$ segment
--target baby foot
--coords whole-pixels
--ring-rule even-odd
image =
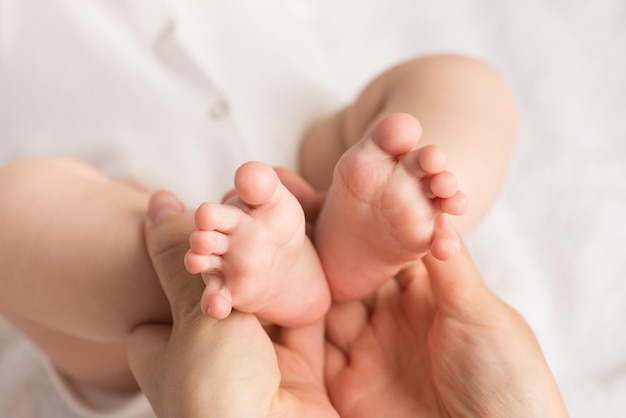
[[[415,149],[422,129],[416,119],[406,114],[395,114],[384,119],[376,125],[369,135],[349,149],[337,163],[329,192],[317,226],[316,243],[334,298],[341,300],[357,299],[368,295],[383,282],[392,277],[408,262],[416,260],[429,251],[438,259],[447,259],[454,255],[460,244],[457,235],[446,219],[446,214],[462,215],[466,207],[466,198],[458,188],[456,176],[447,170],[446,157],[442,150],[432,145]]]
[[[200,304],[204,312],[217,319],[223,319],[229,315],[233,307],[243,312],[256,313],[264,320],[287,326],[301,325],[312,322],[326,312],[330,302],[328,288],[316,253],[310,241],[305,234],[305,223],[303,211],[295,197],[283,186],[274,170],[263,163],[249,162],[240,167],[235,174],[235,195],[224,204],[205,203],[198,208],[195,218],[197,230],[190,235],[190,249],[185,258],[186,269],[193,274],[201,273],[207,285]]]

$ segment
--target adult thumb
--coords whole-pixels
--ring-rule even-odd
[[[148,215],[145,225],[145,239],[148,253],[165,294],[170,302],[174,322],[182,317],[200,310],[199,305],[204,286],[198,275],[193,275],[187,272],[184,265],[184,257],[189,247],[189,235],[194,228],[192,215],[174,195],[165,191],[156,191],[149,200]]]
[[[199,313],[199,302],[203,287],[200,279],[186,272],[183,260],[188,247],[188,237],[193,227],[192,218],[179,200],[169,192],[157,191],[150,197],[144,232],[147,250],[157,276],[170,303],[174,323],[178,323],[184,315],[194,312]],[[139,385],[155,409],[160,409],[159,394],[163,393],[165,381],[168,348],[173,326],[169,324],[145,323],[138,326],[133,330],[129,340],[128,354],[129,364]]]
[[[128,359],[130,367],[141,389],[153,405],[155,405],[154,395],[162,392],[164,381],[164,374],[163,365],[166,364],[167,348],[171,334],[172,327],[168,325],[154,324],[144,324],[134,329],[129,339],[128,352]]]
[[[459,313],[463,312],[467,314],[482,311],[481,305],[495,298],[485,283],[468,250],[460,236],[460,247],[456,254],[446,261],[442,261],[429,254],[425,256],[423,260],[429,276],[433,293],[439,309],[450,309]]]

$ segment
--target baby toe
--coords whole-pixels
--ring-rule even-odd
[[[395,157],[400,157],[410,152],[416,145],[421,135],[421,126],[417,120],[411,115],[403,113],[398,113],[387,116],[379,122],[372,130],[370,134],[370,138],[373,143],[386,154]]]
[[[198,274],[203,272],[212,270],[219,269],[221,265],[221,257],[215,255],[199,254],[189,249],[184,258],[184,263],[185,267],[189,273],[194,274]]]
[[[425,174],[430,175],[440,173],[447,169],[447,158],[442,149],[434,145],[428,145],[419,149],[418,161],[421,168]]]
[[[195,253],[209,255],[209,254],[222,255],[228,250],[228,244],[229,242],[227,236],[222,233],[215,231],[195,231],[190,234],[190,248]]]
[[[448,171],[444,171],[434,175],[430,179],[430,190],[433,196],[445,199],[447,198],[451,198],[457,193],[458,189],[458,184],[456,176],[452,173]]]
[[[450,259],[456,254],[460,247],[460,241],[458,236],[454,229],[445,215],[445,213],[437,217],[430,250],[432,255],[437,259],[444,261]]]
[[[201,308],[204,313],[208,316],[219,320],[227,318],[230,314],[232,310],[232,306],[222,295],[218,294],[211,294],[207,296],[202,298],[201,303]]]
[[[246,163],[239,168],[235,175],[235,187],[241,200],[246,204],[250,206],[258,206],[270,202],[275,195],[280,183],[280,181],[274,169],[263,163],[254,161]]]
[[[468,201],[466,196],[462,191],[457,191],[452,197],[441,200],[441,209],[443,213],[445,213],[456,216],[461,216],[466,212],[468,205]]]

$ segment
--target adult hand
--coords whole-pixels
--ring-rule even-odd
[[[187,273],[183,264],[183,257],[188,248],[188,237],[193,228],[192,218],[175,197],[166,192],[157,192],[151,197],[145,231],[147,248],[162,286],[171,304],[173,325],[146,324],[136,328],[131,336],[129,352],[130,364],[139,384],[159,417],[193,418],[220,417],[317,417],[338,416],[328,399],[323,382],[323,323],[298,330],[279,330],[274,344],[255,316],[234,312],[226,319],[218,321],[205,316],[200,310],[199,303],[204,286],[201,279]]]
[[[462,246],[458,255],[445,263],[428,256],[422,263],[403,272],[398,278],[387,283],[368,301],[336,305],[332,308],[327,321],[328,344],[326,374],[328,390],[333,403],[342,417],[460,417],[566,417],[567,413],[555,382],[533,333],[520,315],[489,291],[472,261],[466,248]]]

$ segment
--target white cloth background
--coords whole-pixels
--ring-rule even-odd
[[[535,331],[559,383],[572,417],[626,417],[626,281],[623,276],[626,266],[624,239],[626,235],[626,8],[623,0],[571,1],[547,0],[492,0],[420,2],[408,0],[305,0],[288,10],[311,23],[323,51],[328,54],[331,76],[336,77],[335,91],[342,100],[349,100],[367,80],[393,63],[412,56],[435,52],[467,53],[485,59],[501,70],[511,85],[518,102],[521,128],[519,142],[505,189],[490,215],[467,239],[488,284],[527,318]],[[71,417],[88,415],[71,412],[55,392],[39,364],[23,360],[29,352],[24,341],[5,328],[0,328],[0,417]],[[272,13],[264,13],[261,19],[240,20],[231,35],[269,25],[296,33],[285,32],[293,44],[309,45],[310,38]],[[301,65],[314,59],[300,53],[292,69],[302,75],[293,85],[311,76]],[[266,108],[265,121],[280,126],[280,112]],[[271,73],[268,63],[255,69],[259,80]],[[1,137],[2,151],[14,149],[11,137]],[[266,99],[253,98],[248,113],[257,108]],[[8,43],[0,26],[0,45],[3,49]],[[8,108],[0,90],[0,112]],[[256,122],[246,126],[265,132]],[[214,74],[217,85],[229,85]],[[309,110],[297,113],[301,116],[316,113]],[[278,28],[271,36],[281,36]]]

